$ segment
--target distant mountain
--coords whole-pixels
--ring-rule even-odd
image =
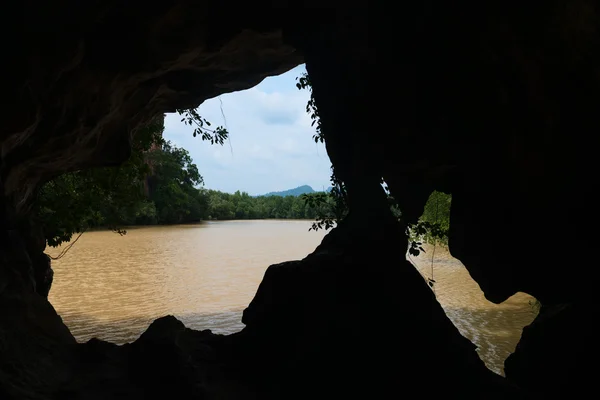
[[[315,191],[311,186],[307,185],[303,185],[295,188],[283,191],[275,192],[271,192],[263,195],[266,196],[279,196],[283,197],[288,196],[299,196],[303,194],[312,193],[316,192]]]

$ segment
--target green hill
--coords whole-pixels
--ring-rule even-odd
[[[316,192],[315,191],[311,186],[307,185],[303,185],[295,188],[283,191],[275,192],[271,192],[263,195],[266,196],[279,196],[283,197],[288,196],[299,196],[303,194],[312,193]]]

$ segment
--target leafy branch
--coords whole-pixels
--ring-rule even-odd
[[[427,243],[433,244],[440,243],[447,246],[449,230],[449,211],[451,196],[441,192],[434,191],[430,196],[425,206],[423,214],[417,223],[407,224],[406,233],[409,239],[409,254],[416,257],[422,252],[425,252],[422,244]],[[398,220],[402,221],[402,214],[397,202],[390,193],[385,181],[382,180],[382,184],[388,196],[388,200],[393,214]],[[440,202],[442,207],[440,209]]]
[[[191,108],[189,109],[177,109],[178,114],[182,116],[181,122],[194,128],[193,133],[193,137],[200,136],[203,141],[209,141],[212,145],[216,144],[223,145],[225,140],[229,137],[229,133],[226,128],[219,126],[214,129],[208,128],[212,125],[208,120],[198,114],[196,109]]]
[[[309,90],[310,94],[310,98],[307,103],[306,107],[306,111],[310,116],[312,120],[311,126],[316,126],[315,128],[316,132],[313,136],[313,140],[317,143],[319,142],[324,143],[324,136],[321,129],[321,123],[318,111],[312,89],[312,84],[309,77],[307,73],[303,73],[302,76],[296,78],[297,81],[296,86],[299,90],[305,89]]]
[[[317,210],[319,211],[315,220],[309,230],[316,230],[323,229],[328,230],[334,226],[336,222],[335,216],[329,211],[329,200],[331,197],[330,193],[315,193],[313,194],[302,194],[301,197],[304,202],[306,207]],[[325,208],[325,212],[321,211]]]
[[[327,193],[322,193],[318,195],[301,195],[307,206],[318,211],[316,219],[309,230],[316,231],[320,229],[328,230],[334,227],[337,222],[347,215],[348,210],[347,203],[347,194],[343,182],[336,177],[333,167],[330,179],[332,186],[331,190]],[[312,121],[311,126],[315,127],[315,133],[313,139],[315,143],[324,143],[325,139],[321,127],[321,122],[318,110],[312,89],[312,83],[308,74],[305,72],[301,76],[296,78],[297,81],[296,86],[299,90],[307,89],[311,94],[306,106],[306,111],[309,115]]]
[[[432,223],[420,220],[415,224],[408,225],[407,234],[409,237],[409,255],[418,256],[421,252],[425,252],[422,246],[424,242],[433,242],[438,241],[446,244],[448,235],[448,229],[443,228],[440,223]]]
[[[335,174],[333,170],[330,179],[332,186],[330,191],[324,193],[304,194],[300,197],[304,200],[306,206],[317,211],[316,219],[309,230],[316,231],[320,229],[328,230],[334,227],[336,223],[345,217],[348,213],[347,200],[347,196],[344,184],[340,180],[336,178]]]

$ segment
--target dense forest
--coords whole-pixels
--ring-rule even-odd
[[[319,212],[318,206],[312,206],[307,203],[304,196],[296,196],[291,195],[285,196],[269,195],[253,197],[244,192],[237,191],[233,194],[212,190],[199,189],[200,196],[206,196],[208,200],[207,205],[207,210],[205,214],[205,219],[217,219],[221,220],[234,219],[315,219]],[[305,194],[305,196],[317,196],[318,192]],[[327,208],[327,202],[320,207]]]

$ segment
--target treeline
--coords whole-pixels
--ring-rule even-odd
[[[147,179],[147,197],[137,203],[137,207],[128,212],[121,213],[120,225],[178,224],[208,220],[256,219],[278,218],[283,219],[314,219],[319,212],[327,213],[328,201],[312,206],[308,205],[305,199],[299,196],[262,196],[254,197],[245,192],[237,191],[233,194],[202,188],[203,180],[186,149],[176,147],[169,142],[164,142],[161,147],[148,152],[146,158],[152,171]],[[316,198],[325,198],[322,193],[314,193],[309,195]]]
[[[122,227],[135,225],[178,224],[204,220],[255,219],[277,218],[288,219],[313,219],[318,215],[326,214],[331,201],[325,193],[313,193],[307,196],[321,201],[308,204],[305,198],[292,196],[267,196],[253,197],[244,192],[237,191],[233,194],[202,188],[203,179],[186,149],[175,147],[171,142],[162,140],[162,123],[157,126],[151,126],[139,135],[135,143],[130,160],[118,167],[98,168],[64,174],[45,184],[41,189],[35,207],[37,217],[44,229],[49,246],[57,246],[70,240],[74,234],[96,227],[107,227],[118,232],[124,232]]]
[[[237,191],[233,194],[226,193],[214,190],[200,190],[200,195],[207,197],[207,207],[205,218],[223,220],[236,219],[315,219],[319,213],[326,212],[329,202],[315,206],[310,206],[302,196],[262,196],[254,197],[244,192]],[[304,195],[315,197],[321,196],[325,198],[325,193],[312,193]]]

